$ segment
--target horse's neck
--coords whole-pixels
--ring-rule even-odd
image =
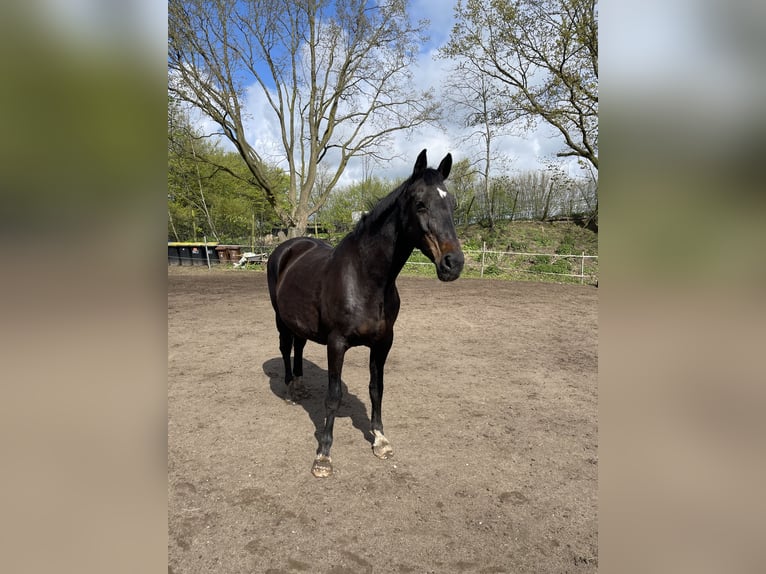
[[[360,254],[363,258],[363,264],[367,273],[373,281],[377,282],[382,286],[393,283],[412,252],[414,247],[408,242],[396,221],[396,213],[392,213],[379,225],[369,226],[355,238],[357,242]]]

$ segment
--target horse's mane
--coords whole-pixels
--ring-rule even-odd
[[[436,185],[441,178],[441,174],[436,170],[431,168],[427,168],[418,175],[412,175],[395,189],[387,195],[380,199],[370,211],[362,216],[360,220],[355,226],[350,235],[356,236],[372,228],[388,215],[388,214],[396,205],[405,191],[418,177],[422,177],[427,185]]]
[[[362,216],[360,220],[355,226],[350,235],[356,236],[366,231],[371,228],[382,219],[394,208],[410,182],[411,177],[387,195],[380,199],[370,211]]]

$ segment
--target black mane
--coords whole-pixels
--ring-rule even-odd
[[[378,222],[385,218],[391,210],[395,208],[400,198],[410,183],[411,177],[387,195],[380,199],[370,211],[362,216],[349,235],[357,236],[362,233],[371,228]]]
[[[392,192],[380,199],[370,211],[362,216],[362,217],[349,234],[356,236],[374,227],[376,223],[384,219],[397,204],[404,193],[418,177],[422,177],[426,185],[436,185],[442,179],[440,174],[436,169],[429,168],[417,176],[411,176]]]

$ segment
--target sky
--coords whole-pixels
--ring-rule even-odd
[[[410,174],[418,154],[423,148],[428,150],[429,164],[435,166],[447,153],[451,153],[455,162],[465,158],[473,160],[481,155],[479,141],[474,145],[461,142],[468,131],[454,121],[446,118],[439,127],[427,125],[417,127],[409,133],[404,131],[395,133],[388,148],[395,157],[384,164],[372,165],[372,173],[385,179],[400,180]],[[410,0],[411,20],[428,19],[430,40],[421,49],[417,63],[413,71],[414,87],[420,91],[432,88],[439,94],[441,82],[451,62],[436,58],[437,49],[447,42],[454,19],[454,0]],[[496,176],[546,168],[544,163],[564,148],[563,139],[547,126],[542,125],[530,131],[516,133],[496,138],[496,152],[505,159],[497,163]],[[251,118],[246,124],[248,139],[265,159],[273,160],[285,155],[277,138],[279,131],[277,121],[270,109],[260,88],[255,87],[248,92],[246,108]],[[353,158],[348,164],[337,186],[342,187],[363,179],[364,165],[361,159]],[[196,115],[197,126],[205,133],[215,132],[215,123]],[[582,174],[574,159],[560,160],[571,175]],[[227,142],[222,142],[225,149],[235,149]]]

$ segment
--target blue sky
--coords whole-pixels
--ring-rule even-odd
[[[417,154],[424,148],[428,149],[429,163],[436,165],[443,156],[450,151],[455,161],[467,158],[474,160],[481,155],[482,144],[474,138],[473,142],[463,143],[467,131],[448,117],[441,127],[421,126],[409,134],[402,132],[394,135],[389,148],[396,157],[383,165],[373,166],[373,173],[385,178],[398,179],[409,176]],[[438,95],[450,62],[435,58],[437,50],[448,40],[453,21],[454,0],[410,0],[410,13],[413,20],[430,19],[428,44],[422,47],[413,77],[419,90],[434,89]],[[497,152],[504,160],[496,162],[496,174],[520,172],[544,168],[546,160],[552,159],[563,146],[562,140],[547,126],[540,126],[537,130],[519,132],[496,139]],[[279,130],[260,88],[250,90],[245,106],[252,118],[246,125],[250,142],[265,159],[277,162],[284,154],[277,138]],[[340,187],[362,179],[363,165],[361,160],[351,159],[339,183]],[[205,133],[215,131],[215,125],[200,117],[198,125]],[[570,174],[580,172],[573,160],[568,162]],[[223,147],[234,149],[226,142]]]

